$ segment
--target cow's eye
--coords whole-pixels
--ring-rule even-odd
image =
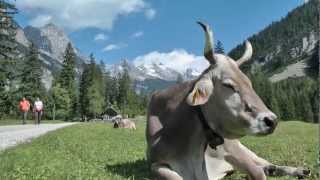
[[[245,112],[247,112],[252,113],[253,111],[252,107],[249,103],[245,103]]]
[[[228,83],[226,83],[222,85],[224,85],[224,86],[236,92],[236,88],[232,85]]]

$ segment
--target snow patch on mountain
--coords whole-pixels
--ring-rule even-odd
[[[179,75],[185,80],[193,79],[199,76],[209,65],[208,61],[204,59],[204,57],[195,55],[190,53],[183,49],[178,49],[170,52],[165,53],[156,51],[137,57],[130,61],[126,60],[121,61],[119,64],[110,65],[106,65],[106,70],[109,71],[112,76],[116,76],[120,73],[126,68],[132,80],[141,81],[152,79],[160,79],[166,81],[176,81]]]
[[[156,65],[158,68],[162,69],[171,68],[176,71],[182,74],[189,68],[199,71],[203,71],[209,65],[208,61],[205,60],[203,56],[197,56],[193,54],[188,53],[186,50],[182,49],[177,49],[167,53],[162,53],[157,51],[151,52],[145,55],[141,56],[139,56],[133,60],[133,62],[136,67],[141,66],[149,67],[152,66]]]
[[[145,55],[139,56],[132,60],[133,67],[134,67],[139,71],[142,76],[137,77],[141,80],[148,79],[160,79],[170,81],[175,81],[180,74],[185,79],[192,79],[195,77],[200,75],[202,71],[208,67],[209,65],[208,61],[204,59],[204,57],[195,55],[190,53],[183,49],[177,49],[170,52],[165,53],[156,51],[151,52]]]

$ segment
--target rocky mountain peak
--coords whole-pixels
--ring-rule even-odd
[[[51,45],[49,39],[41,34],[41,30],[35,27],[29,26],[27,26],[23,29],[25,37],[31,42],[35,44],[40,50],[43,50],[47,52],[51,53]]]
[[[16,33],[16,37],[15,37],[17,42],[27,47],[31,44],[30,43],[28,39],[26,37],[24,33],[23,28],[22,30],[19,26],[19,28],[17,28]]]
[[[42,27],[38,28],[30,26],[25,27],[23,31],[27,39],[32,42],[41,50],[48,54],[53,58],[59,60],[57,61],[62,62],[63,58],[63,55],[68,43],[71,42],[67,35],[64,31],[54,24],[52,23],[48,23],[50,24],[47,24]]]
[[[51,51],[53,56],[58,59],[63,59],[63,54],[66,48],[68,43],[71,42],[67,35],[66,34],[63,30],[59,28],[55,25],[51,23],[40,28],[41,34],[41,35],[45,37],[49,40],[51,47]]]

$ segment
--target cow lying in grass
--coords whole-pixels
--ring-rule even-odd
[[[204,55],[211,65],[197,79],[154,93],[151,98],[148,109],[146,135],[148,147],[147,157],[150,162],[153,178],[159,180],[213,180],[220,179],[235,169],[241,170],[248,174],[250,179],[265,180],[267,176],[281,176],[288,175],[303,178],[311,172],[302,168],[275,165],[259,157],[243,145],[237,139],[246,135],[267,135],[273,132],[277,124],[276,115],[268,109],[254,90],[248,77],[238,67],[252,57],[252,45],[247,40],[245,54],[237,62],[225,55],[213,53],[212,33],[208,26],[199,22],[205,32],[206,41]]]

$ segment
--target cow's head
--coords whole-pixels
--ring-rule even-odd
[[[249,41],[246,42],[246,49],[244,54],[239,60],[235,61],[231,58],[225,55],[214,53],[212,33],[208,25],[199,22],[205,32],[206,41],[205,45],[204,54],[205,58],[210,62],[210,66],[204,71],[195,84],[194,88],[189,94],[187,98],[187,103],[192,106],[196,106],[201,105],[201,108],[211,128],[224,137],[229,138],[237,138],[248,134],[255,135],[264,135],[272,133],[277,124],[276,115],[268,109],[260,98],[253,89],[251,82],[247,76],[240,70],[239,66],[250,59],[252,55],[252,47]]]

